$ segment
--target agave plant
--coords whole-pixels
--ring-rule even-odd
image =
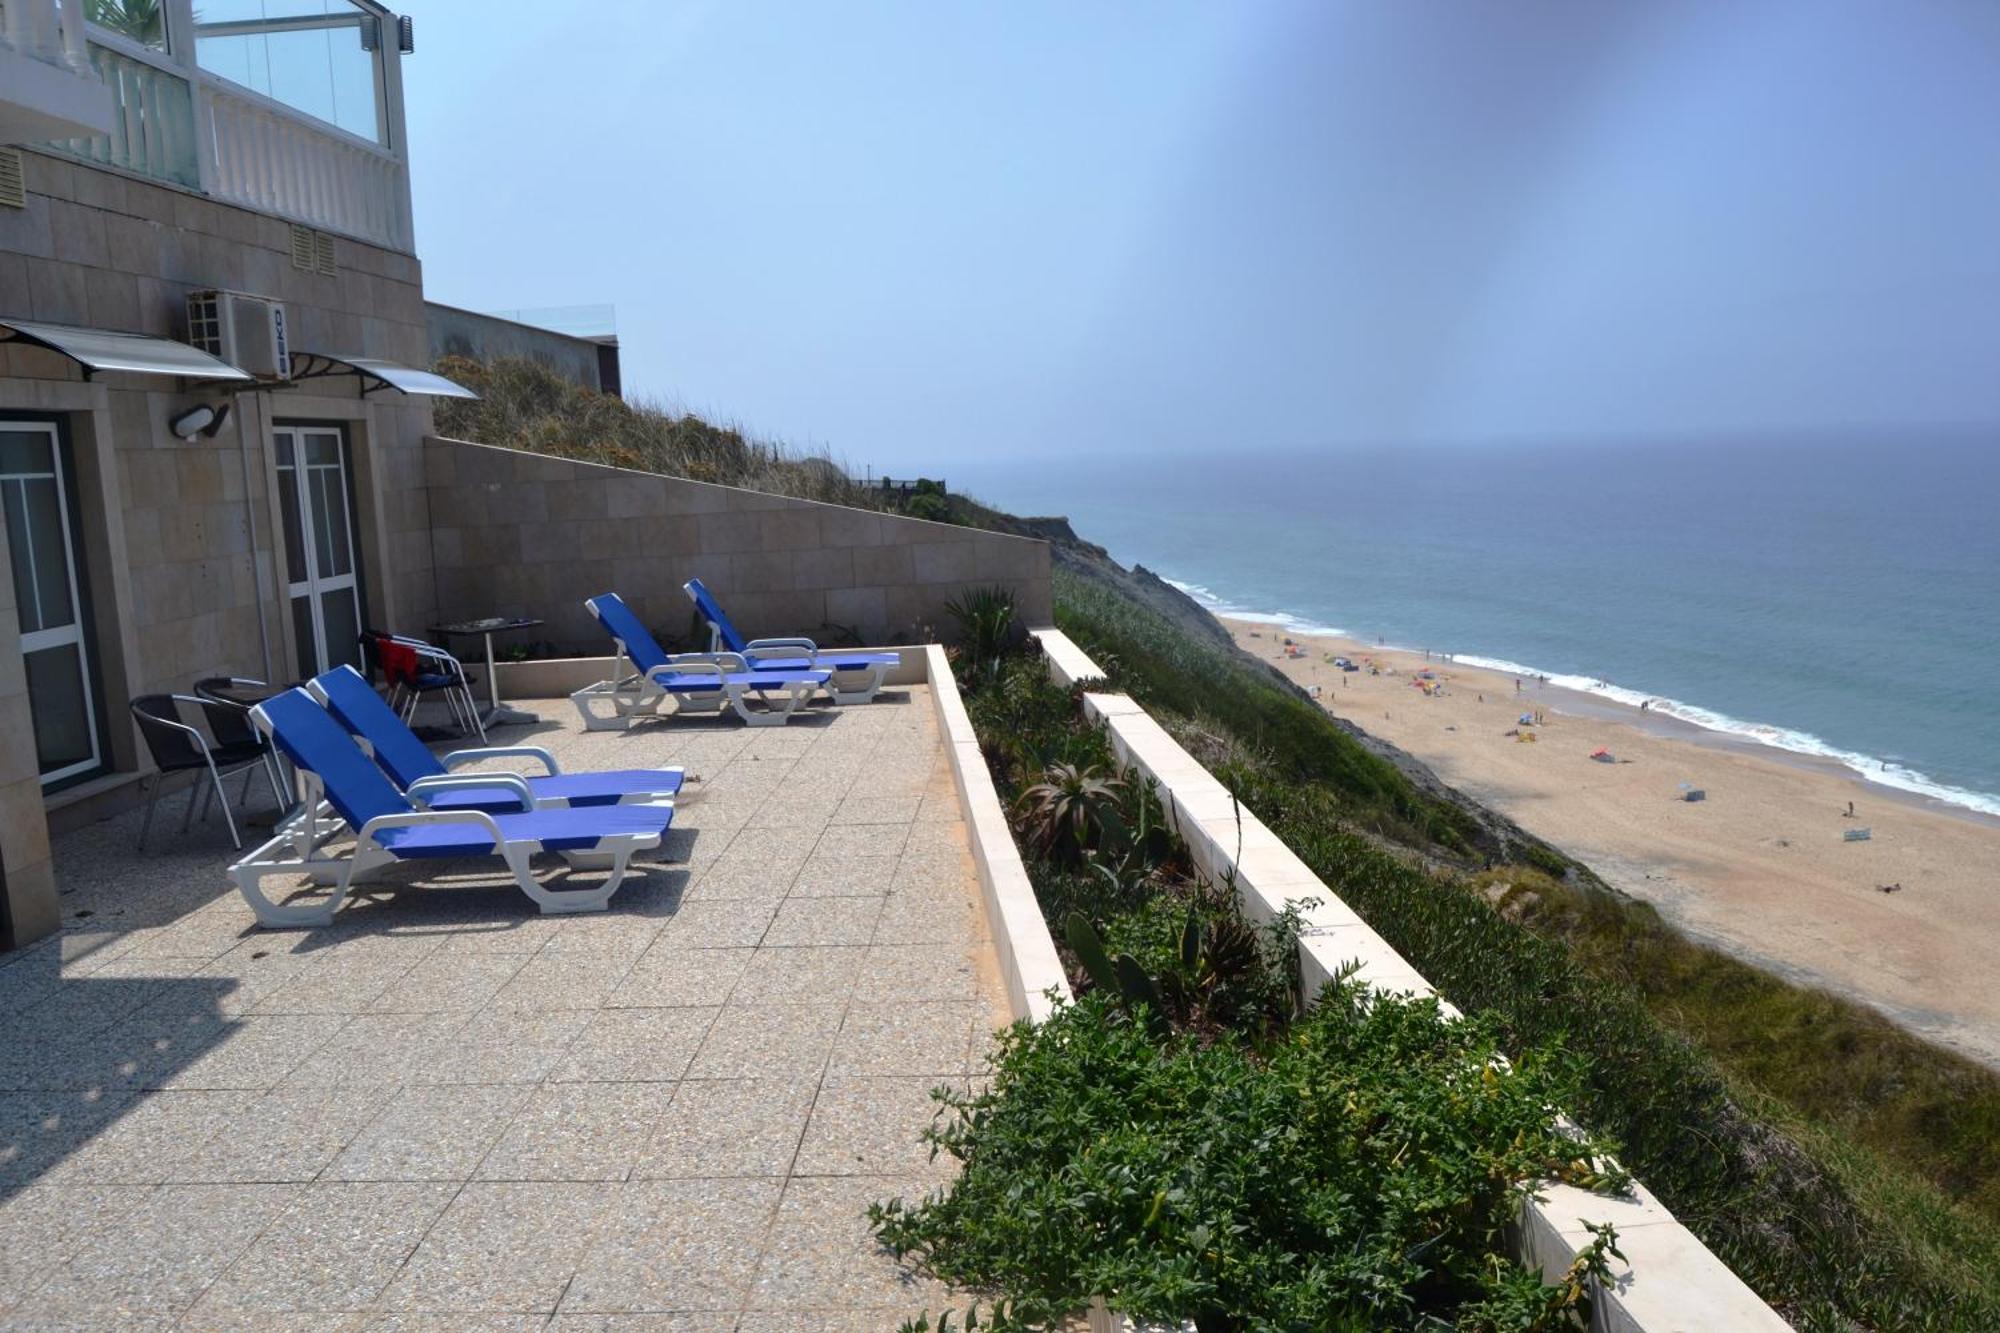
[[[1045,769],[1042,778],[1022,791],[1015,805],[1016,827],[1038,853],[1059,864],[1074,865],[1101,840],[1106,829],[1114,822],[1125,785],[1123,779],[1095,765],[1083,768],[1067,763],[1056,763]]]
[[[946,609],[960,624],[963,656],[972,669],[996,677],[1001,658],[1012,645],[1016,624],[1015,604],[1012,594],[1003,587],[968,589],[946,605]]]

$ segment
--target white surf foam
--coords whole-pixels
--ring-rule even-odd
[[[1752,741],[1777,749],[1839,763],[1867,781],[1992,816],[2000,816],[2000,795],[1980,792],[1937,781],[1919,771],[1896,762],[1839,747],[1811,733],[1770,724],[1747,721],[1694,704],[1621,686],[1604,679],[1572,673],[1549,672],[1507,659],[1469,654],[1452,654],[1453,662],[1526,677],[1545,677],[1550,684],[1633,707],[1650,700],[1650,711],[1681,720],[1708,731]],[[1321,625],[1286,613],[1260,611],[1234,606],[1201,585],[1165,579],[1212,612],[1238,620],[1277,626],[1295,633],[1354,637],[1344,630]],[[1386,648],[1402,651],[1422,651],[1385,643]]]

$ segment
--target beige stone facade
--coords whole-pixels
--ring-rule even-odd
[[[58,922],[48,836],[133,805],[150,764],[126,705],[142,693],[185,693],[204,675],[293,680],[318,668],[297,644],[284,538],[277,432],[303,425],[338,431],[343,442],[361,622],[417,636],[438,620],[513,613],[543,619],[560,650],[599,655],[609,646],[581,606],[585,597],[615,588],[665,637],[691,647],[690,608],[680,584],[697,574],[713,587],[747,634],[920,643],[952,628],[946,604],[969,587],[1006,585],[1031,624],[1050,616],[1049,549],[1036,541],[430,437],[430,402],[337,374],[288,384],[225,385],[84,368],[58,352],[17,340],[0,343],[0,423],[53,425],[65,454],[100,749],[95,769],[52,784],[40,775],[8,544],[0,539],[0,871],[8,945],[43,936]],[[187,294],[210,287],[282,299],[293,353],[374,357],[420,367],[430,360],[420,269],[414,256],[336,236],[332,274],[293,267],[290,222],[108,169],[29,150],[26,208],[0,207],[0,324],[10,318],[185,339]],[[227,403],[232,413],[216,436],[182,440],[167,424],[191,407]]]
[[[294,679],[299,670],[284,579],[272,429],[278,423],[317,423],[339,428],[347,440],[362,604],[367,621],[420,630],[433,606],[421,444],[430,426],[429,400],[381,391],[365,394],[353,375],[328,376],[293,387],[195,383],[162,376],[101,372],[89,377],[78,364],[46,347],[0,342],[0,425],[54,423],[68,457],[74,544],[84,587],[90,662],[95,679],[102,771],[45,794],[39,777],[8,545],[0,540],[0,871],[5,877],[10,943],[34,939],[56,923],[47,862],[48,819],[63,827],[130,804],[146,760],[125,706],[132,696],[186,690],[209,674]],[[27,150],[25,208],[0,207],[0,322],[10,318],[184,339],[187,293],[210,287],[282,299],[293,350],[428,364],[419,264],[412,255],[335,237],[333,274],[293,267],[289,222],[133,176]],[[225,403],[232,415],[214,438],[178,439],[166,423],[191,407]]]

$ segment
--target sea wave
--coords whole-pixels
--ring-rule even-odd
[[[1987,815],[2000,817],[2000,796],[1946,784],[1894,761],[1839,747],[1809,732],[1740,719],[1721,712],[1668,697],[1639,691],[1596,677],[1572,673],[1552,672],[1503,658],[1461,653],[1451,655],[1454,662],[1516,675],[1546,678],[1549,684],[1633,707],[1650,701],[1649,711],[1681,720],[1713,733],[1751,741],[1795,754],[1837,762],[1867,781]],[[1344,629],[1322,625],[1287,613],[1259,611],[1235,605],[1200,584],[1165,579],[1212,612],[1239,620],[1273,625],[1297,633],[1355,637]],[[1404,651],[1421,650],[1385,642],[1384,647]]]

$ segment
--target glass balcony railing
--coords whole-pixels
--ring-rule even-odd
[[[51,146],[78,157],[207,193],[211,196],[406,252],[413,249],[407,169],[400,122],[393,123],[388,108],[398,105],[394,15],[358,0],[209,0],[194,9],[191,30],[176,30],[176,15],[189,12],[151,0],[65,0],[87,8],[93,20],[87,58],[112,91],[115,109],[109,133],[60,141]],[[0,5],[50,4],[52,0],[0,0]]]
[[[188,187],[201,188],[192,89],[186,78],[100,45],[91,44],[90,60],[114,95],[115,113],[109,134],[61,141],[57,146],[76,156]]]

